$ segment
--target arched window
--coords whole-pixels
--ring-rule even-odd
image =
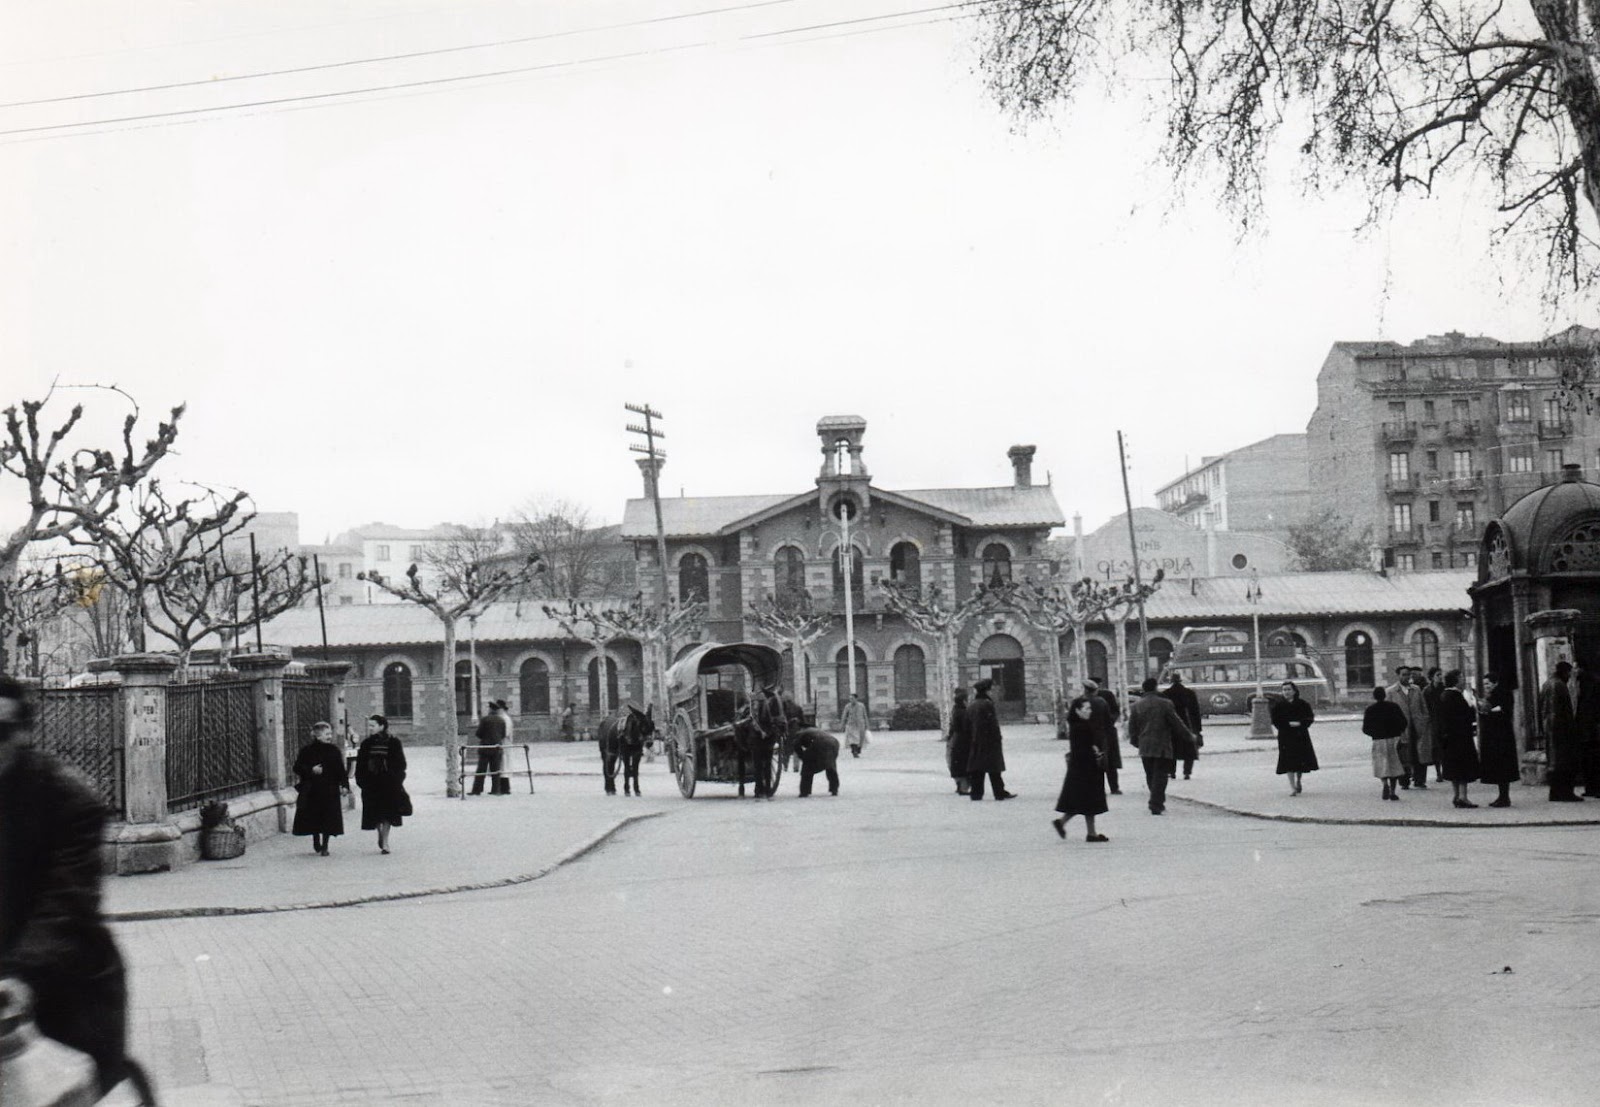
[[[857,611],[864,605],[864,555],[860,549],[852,545],[851,558],[851,580],[852,602]],[[843,607],[844,593],[842,560],[843,548],[835,548],[833,563],[833,592],[836,605]]]
[[[1297,653],[1305,654],[1307,649],[1307,642],[1301,634],[1289,630],[1281,629],[1268,634],[1267,645],[1274,646],[1293,646]]]
[[[1088,670],[1087,676],[1098,681],[1106,679],[1109,673],[1108,652],[1104,643],[1094,639],[1090,639],[1085,642],[1085,653]]]
[[[800,697],[797,691],[798,687],[796,680],[793,649],[785,648],[781,653],[781,679],[783,686],[793,698],[799,701]]]
[[[697,601],[706,602],[709,598],[709,572],[705,557],[697,553],[685,553],[679,562],[679,599],[685,603]]]
[[[1153,662],[1153,671],[1151,675],[1156,675],[1165,668],[1174,650],[1172,642],[1167,637],[1150,637],[1149,644],[1149,652]]]
[[[1437,634],[1429,628],[1420,628],[1414,632],[1412,639],[1416,660],[1425,672],[1439,666],[1439,642]]]
[[[1354,690],[1373,687],[1375,678],[1373,643],[1369,635],[1361,631],[1353,631],[1345,639],[1345,665],[1347,689]]]
[[[473,665],[470,659],[457,660],[455,668],[455,684],[456,710],[458,715],[481,714],[481,703],[474,712],[474,682],[477,686],[477,692],[481,697],[482,687],[482,671],[480,666],[477,670],[475,682]]]
[[[840,711],[848,702],[850,691],[850,674],[847,649],[841,646],[836,655],[836,698]],[[870,700],[867,675],[866,656],[861,647],[857,646],[855,650],[855,690],[862,702],[870,707]]]
[[[925,653],[918,645],[906,644],[899,647],[894,654],[895,701],[900,702],[922,701],[927,699]]]
[[[796,547],[786,545],[778,550],[775,555],[775,598],[780,602],[794,603],[806,596],[805,560],[802,551]]]
[[[614,658],[606,657],[606,702],[602,704],[600,694],[600,657],[591,658],[588,667],[588,687],[589,709],[592,713],[613,710],[619,706],[619,690],[618,669]]]
[[[382,679],[383,685],[383,714],[390,719],[412,718],[413,712],[412,689],[412,678],[410,668],[405,663],[396,661],[389,664],[384,668]]]
[[[992,588],[1012,581],[1011,558],[1008,548],[1003,543],[991,543],[984,548],[982,556],[983,572],[983,582]]]
[[[547,664],[540,658],[529,658],[522,663],[519,672],[520,710],[526,714],[549,714],[550,708],[549,670]]]
[[[921,587],[920,552],[914,543],[904,541],[895,544],[890,551],[890,572],[891,580],[900,584],[911,591],[913,595],[919,595]]]

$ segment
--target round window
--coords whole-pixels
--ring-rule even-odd
[[[1238,553],[1233,556],[1231,563],[1236,570],[1241,570],[1247,567],[1248,563],[1248,559],[1243,553]]]

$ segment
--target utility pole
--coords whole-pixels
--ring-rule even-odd
[[[625,409],[643,417],[644,425],[628,424],[626,430],[644,436],[644,444],[630,443],[630,450],[647,455],[650,471],[649,487],[654,511],[660,584],[658,608],[662,625],[666,623],[670,613],[667,551],[660,499],[659,480],[662,464],[666,459],[666,452],[657,447],[657,440],[666,437],[655,424],[665,416],[647,403],[640,405],[624,403]],[[670,644],[663,641],[657,645],[656,671],[654,679],[664,712],[666,707],[665,675]]]
[[[1138,598],[1138,610],[1141,640],[1141,666],[1140,681],[1149,676],[1149,641],[1148,626],[1142,592],[1142,582],[1129,487],[1123,433],[1119,430],[1117,434],[1121,472],[1130,541],[1130,550],[1134,581]]]
[[[1270,720],[1270,704],[1264,692],[1262,676],[1261,641],[1258,605],[1262,596],[1257,570],[1251,569],[1251,582],[1247,589],[1247,598],[1252,604],[1252,635],[1254,658],[1256,691],[1250,701],[1251,711],[1251,729],[1248,737],[1252,739],[1266,739],[1274,737],[1275,733]]]

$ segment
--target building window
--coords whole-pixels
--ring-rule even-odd
[[[847,648],[840,648],[836,656],[835,666],[836,698],[838,708],[841,712],[849,700],[851,679],[850,667],[847,660],[848,656]],[[855,649],[855,692],[864,704],[870,704],[866,658],[865,652],[858,645]]]
[[[1099,681],[1103,681],[1109,671],[1108,652],[1105,644],[1097,640],[1092,639],[1085,641],[1085,659],[1088,670],[1087,675]]]
[[[1477,556],[1475,552],[1465,552],[1461,555],[1463,567],[1470,568],[1475,568],[1477,564]]]
[[[1389,477],[1395,481],[1404,481],[1409,478],[1409,452],[1390,452],[1389,457]]]
[[[1412,516],[1411,505],[1406,503],[1391,504],[1391,527],[1397,531],[1409,531],[1412,526]]]
[[[1391,421],[1398,422],[1404,422],[1407,414],[1407,404],[1403,401],[1390,401],[1388,404],[1388,410]]]
[[[339,606],[354,605],[354,597],[346,595],[339,596]]]
[[[1416,558],[1414,554],[1408,553],[1396,554],[1396,568],[1401,571],[1408,572],[1416,571]]]
[[[472,663],[469,659],[457,660],[454,677],[457,715],[470,715],[481,714],[481,704],[474,711],[474,684],[476,684],[476,691],[481,697],[482,685],[482,677],[481,666],[474,672]]]
[[[1459,479],[1467,479],[1473,476],[1472,462],[1472,454],[1470,450],[1455,450],[1452,456],[1452,477]]]
[[[380,544],[376,546],[375,556],[377,561],[384,562],[390,560],[390,547],[386,544]]]
[[[1469,502],[1457,502],[1455,513],[1455,524],[1457,528],[1470,530],[1475,528],[1475,503]]]
[[[1508,375],[1514,377],[1524,377],[1529,376],[1530,366],[1528,361],[1518,358],[1514,358],[1509,361],[1507,368]]]
[[[1511,473],[1530,473],[1534,471],[1534,466],[1532,448],[1526,445],[1516,445],[1508,448],[1506,460],[1506,470]]]
[[[519,670],[519,684],[520,704],[522,713],[541,714],[548,714],[550,710],[549,670],[547,664],[540,658],[529,658],[522,663]]]
[[[850,558],[851,564],[851,601],[854,607],[858,609],[864,604],[864,556],[861,550],[852,545]],[[833,559],[833,593],[835,604],[841,607],[844,603],[843,546],[835,548]]]
[[[1459,421],[1465,422],[1470,421],[1471,417],[1470,408],[1470,401],[1463,399],[1454,399],[1452,402],[1452,418]]]
[[[1439,642],[1437,634],[1430,629],[1420,628],[1411,636],[1415,661],[1426,671],[1439,667]]]
[[[1548,398],[1543,401],[1543,419],[1547,424],[1558,425],[1565,422],[1565,414],[1559,400],[1552,398]]]
[[[411,672],[408,666],[401,662],[392,662],[384,668],[382,679],[382,692],[383,714],[390,719],[410,719],[413,713]]]
[[[1430,422],[1436,421],[1436,408],[1435,401],[1431,400],[1424,400],[1424,420]]]
[[[1559,448],[1547,449],[1545,454],[1547,470],[1553,475],[1559,475],[1565,462],[1563,449]]]
[[[602,706],[600,694],[600,664],[601,660],[598,656],[590,659],[587,676],[588,690],[588,705],[590,713],[616,709],[620,701],[618,671],[616,660],[609,656],[605,658],[606,672],[606,701]]]
[[[409,559],[414,562],[422,561],[424,554],[424,548],[422,545],[414,544],[409,546]]]
[[[992,588],[1011,583],[1012,577],[1010,553],[1007,547],[1000,543],[992,543],[984,548],[982,557],[983,567],[982,582]]]
[[[709,598],[709,570],[706,558],[700,554],[691,552],[684,554],[679,563],[679,598],[682,603],[699,602],[707,602]]]
[[[1373,648],[1370,637],[1362,631],[1355,631],[1348,635],[1345,642],[1345,663],[1347,687],[1351,690],[1370,688],[1374,683],[1374,671]]]
[[[1520,391],[1506,394],[1505,405],[1505,420],[1510,421],[1527,421],[1531,419],[1531,407],[1528,394]]]
[[[801,550],[793,546],[783,546],[775,553],[775,591],[777,600],[782,603],[794,603],[804,598],[807,594],[805,574],[805,559]]]
[[[1438,551],[1431,552],[1431,567],[1436,570],[1444,569],[1444,556],[1442,552]]]
[[[892,547],[890,554],[890,570],[891,580],[900,583],[916,594],[920,594],[921,583],[920,562],[920,552],[913,542],[899,542]]]
[[[1430,500],[1428,504],[1429,520],[1430,523],[1437,523],[1441,521],[1440,501],[1434,500]]]
[[[338,564],[338,577],[341,579],[351,579],[353,575],[353,568],[351,563],[346,562]]]
[[[1438,469],[1438,451],[1429,449],[1426,453],[1426,470],[1430,473],[1437,473]]]
[[[897,702],[923,701],[927,699],[925,655],[921,648],[913,644],[899,646],[894,655],[895,698]]]

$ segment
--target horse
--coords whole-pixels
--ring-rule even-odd
[[[642,712],[631,704],[624,706],[601,723],[597,733],[598,743],[602,757],[605,794],[615,794],[615,779],[620,757],[623,773],[625,794],[640,795],[638,772],[645,742],[654,735],[653,706]]]

